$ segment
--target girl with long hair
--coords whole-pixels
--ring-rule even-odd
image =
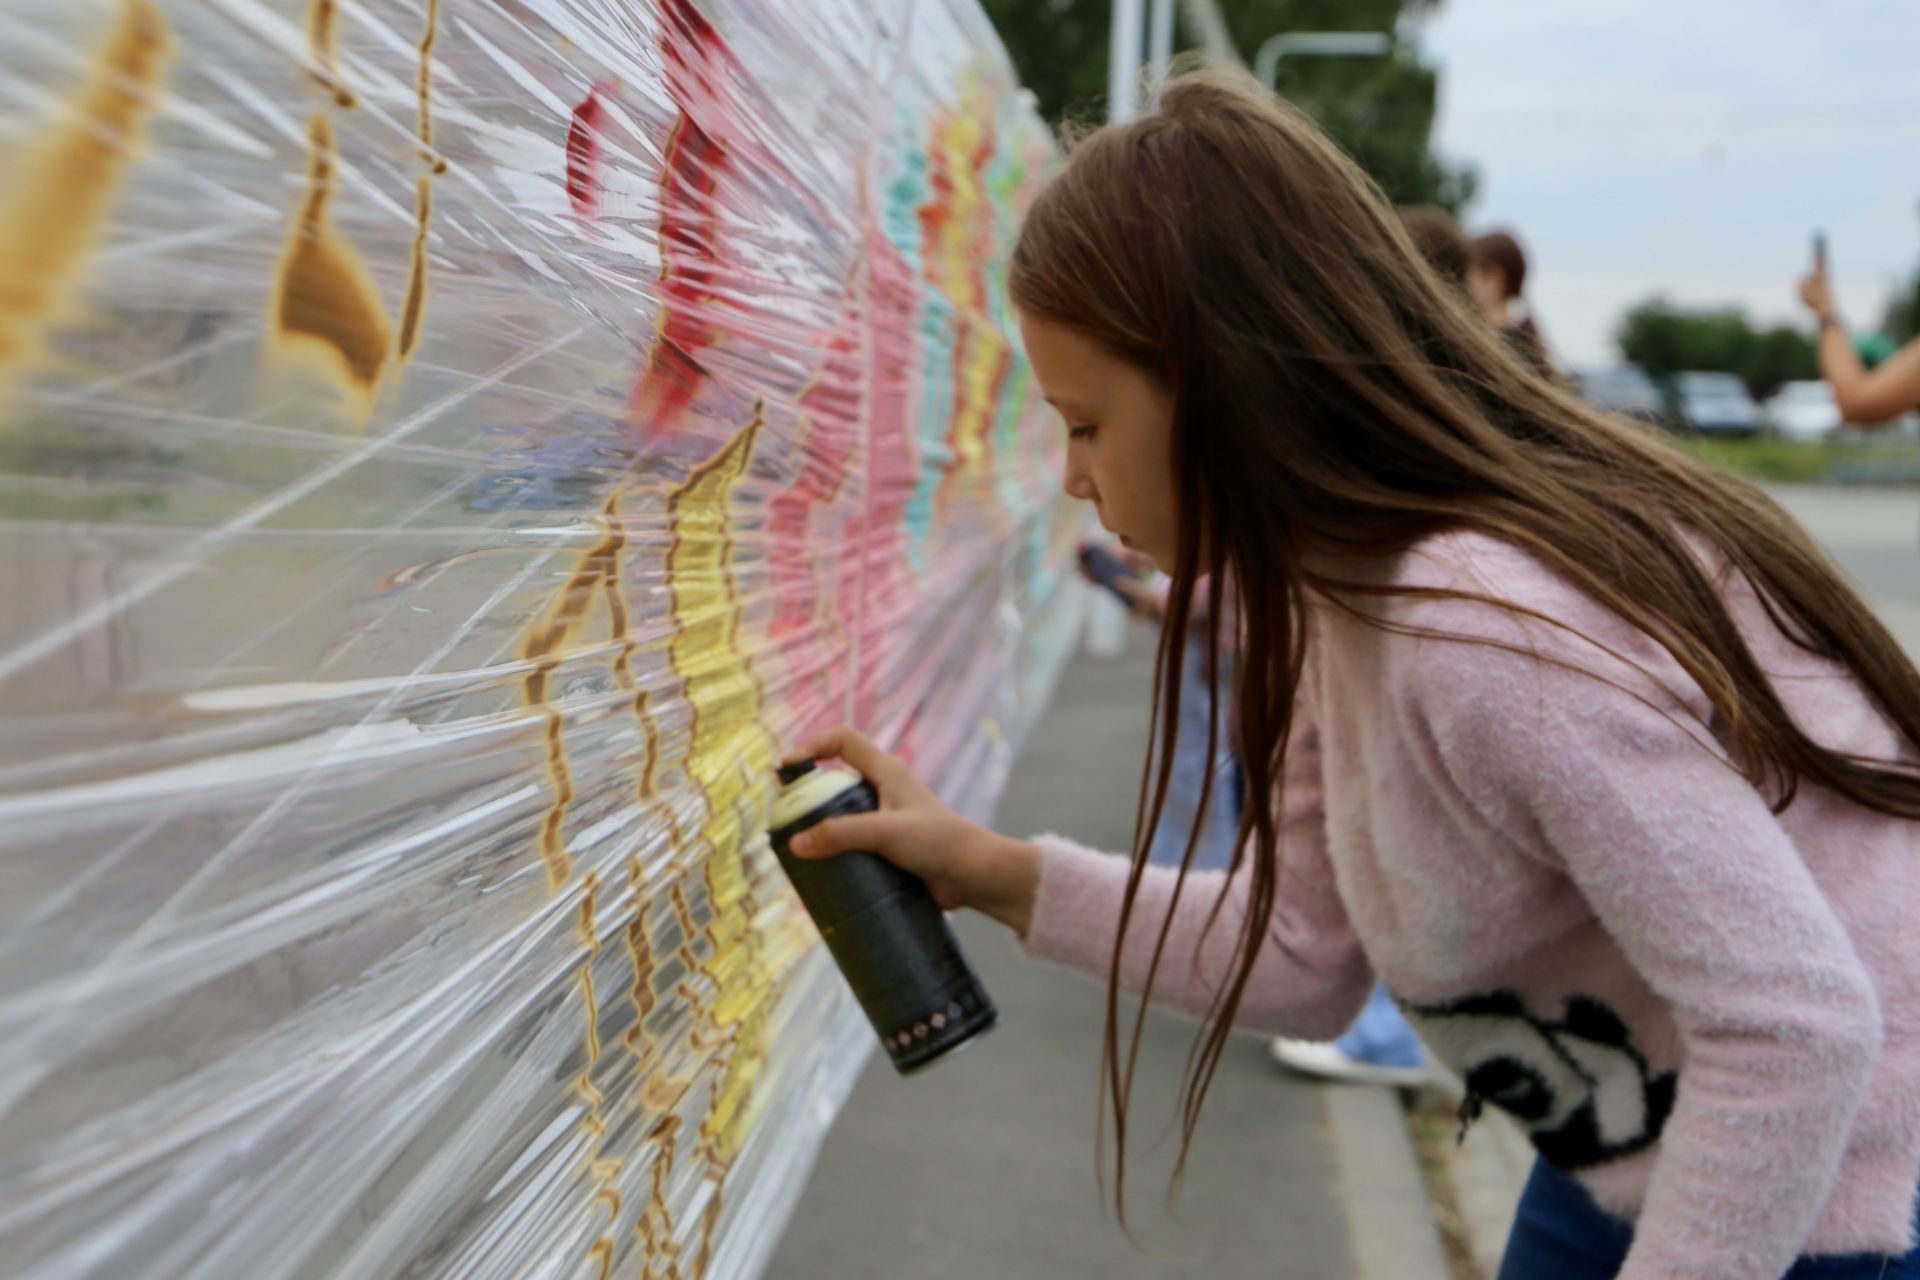
[[[1030,210],[1012,261],[1010,285],[1037,380],[1065,420],[1067,490],[1172,577],[1136,831],[1151,834],[1165,799],[1179,711],[1178,652],[1203,581],[1209,645],[1235,644],[1231,723],[1248,794],[1231,871],[1146,866],[1143,834],[1126,861],[1053,837],[1013,839],[960,820],[898,761],[849,728],[803,745],[797,755],[842,758],[878,784],[883,809],[815,827],[806,856],[872,849],[925,878],[944,906],[979,908],[1015,929],[1029,952],[1107,977],[1103,1064],[1123,1211],[1127,1122],[1141,1022],[1122,1025],[1123,990],[1203,1018],[1181,1096],[1184,1138],[1191,1129],[1232,1027],[1326,1040],[1353,1020],[1377,975],[1468,1089],[1463,1119],[1489,1104],[1512,1112],[1538,1148],[1504,1276],[1739,1277],[1920,1275],[1914,1230],[1920,1139],[1920,673],[1808,537],[1765,495],[1601,414],[1530,370],[1421,258],[1378,190],[1302,115],[1243,77],[1207,72],[1172,79],[1152,114],[1087,136]]]

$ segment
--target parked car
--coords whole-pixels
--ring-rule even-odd
[[[1758,432],[1762,424],[1760,410],[1742,380],[1730,373],[1689,371],[1677,374],[1673,380],[1672,408],[1676,417],[1683,426],[1704,434],[1732,436],[1749,436]]]
[[[1586,401],[1601,410],[1649,422],[1662,422],[1666,416],[1664,403],[1656,385],[1639,367],[1629,364],[1610,368],[1600,368],[1574,371],[1573,380]]]
[[[1786,382],[1765,404],[1766,419],[1774,431],[1784,438],[1795,440],[1815,440],[1823,438],[1840,427],[1842,420],[1830,385],[1822,380]]]

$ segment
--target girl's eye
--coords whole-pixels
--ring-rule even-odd
[[[1096,429],[1094,425],[1081,425],[1077,426],[1070,426],[1068,434],[1071,440],[1087,440],[1092,438]]]

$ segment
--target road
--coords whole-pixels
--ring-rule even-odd
[[[1920,661],[1920,489],[1839,488],[1818,486],[1781,486],[1768,489],[1827,550],[1910,654]]]

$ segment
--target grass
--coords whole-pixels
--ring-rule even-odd
[[[1471,1242],[1459,1201],[1454,1174],[1458,1151],[1459,1124],[1454,1101],[1433,1089],[1401,1090],[1401,1102],[1435,1223],[1453,1280],[1486,1280],[1474,1259]]]
[[[1858,439],[1850,438],[1813,442],[1761,438],[1747,439],[1716,439],[1690,435],[1670,436],[1672,443],[1697,457],[1751,479],[1779,483],[1871,483],[1920,485],[1920,440],[1903,436]]]

